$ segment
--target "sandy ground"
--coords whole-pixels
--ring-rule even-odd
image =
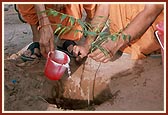
[[[70,65],[72,73],[72,78],[70,79],[66,73],[66,72],[61,80],[57,81],[52,81],[45,77],[44,72],[44,67],[46,60],[42,59],[35,63],[33,63],[21,67],[17,65],[23,61],[18,58],[17,60],[8,59],[11,55],[16,53],[19,51],[31,42],[32,34],[29,25],[21,22],[18,18],[17,14],[14,10],[13,6],[11,5],[8,11],[4,11],[4,81],[4,111],[65,111],[69,110],[78,111],[147,111],[164,111],[164,81],[163,67],[162,62],[161,55],[154,56],[150,56],[143,60],[131,60],[129,55],[123,54],[118,60],[104,64],[102,63],[98,63],[90,59],[87,59],[81,63],[76,63],[72,58]],[[88,107],[88,102],[90,103]]]

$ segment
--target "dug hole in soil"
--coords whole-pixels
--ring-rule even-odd
[[[145,59],[141,60],[131,60],[130,55],[124,54],[118,59],[112,62],[104,63],[99,63],[89,58],[80,63],[76,63],[74,59],[72,58],[70,63],[70,67],[72,72],[72,77],[68,78],[67,70],[61,80],[55,81],[49,80],[44,74],[44,68],[46,59],[42,59],[36,62],[30,64],[26,66],[17,66],[23,61],[19,58],[15,59],[9,59],[11,55],[15,54],[29,44],[32,40],[32,35],[31,30],[29,25],[20,21],[17,13],[14,9],[13,5],[9,5],[9,9],[6,11],[4,11],[4,77],[4,110],[7,111],[62,111],[71,110],[76,111],[80,110],[85,111],[163,111],[164,107],[164,75],[161,55],[157,56],[150,56]]]

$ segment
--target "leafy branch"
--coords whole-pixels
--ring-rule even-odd
[[[120,37],[124,40],[127,40],[127,38],[129,42],[131,37],[130,35],[126,35],[121,32],[124,30],[120,30],[119,32],[112,34],[111,34],[108,32],[101,31],[99,26],[93,31],[93,29],[92,29],[94,25],[91,25],[91,24],[81,20],[82,19],[77,19],[72,16],[59,12],[53,9],[49,9],[41,12],[39,13],[46,13],[48,17],[49,16],[59,16],[60,20],[61,21],[57,24],[50,24],[56,26],[57,26],[54,32],[54,34],[55,34],[59,35],[56,37],[59,38],[60,36],[69,32],[74,32],[74,37],[79,32],[83,34],[84,36],[88,36],[99,37],[94,41],[92,42],[90,52],[92,52],[98,48],[99,49],[106,55],[108,55],[108,51],[100,45],[109,39],[110,37],[110,40],[115,41]],[[73,28],[73,27],[78,24],[82,27],[82,30],[78,30]],[[66,21],[70,23],[70,25],[62,25],[63,20],[64,21]],[[101,24],[98,25],[103,25],[103,26],[108,27],[108,25],[107,23],[103,23],[97,22]],[[104,18],[103,16],[99,16],[96,18]]]

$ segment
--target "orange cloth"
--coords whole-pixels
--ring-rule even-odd
[[[151,27],[148,29],[142,37],[132,42],[131,45],[124,48],[123,52],[132,54],[131,55],[131,58],[134,59],[141,59],[147,56],[144,56],[153,52],[157,50],[161,47],[160,46],[156,39],[154,35],[154,31],[156,30],[156,25],[159,21],[163,20],[163,11],[158,17]],[[109,16],[110,22],[110,29],[111,33],[113,33],[117,32],[121,29],[122,29],[128,25],[131,21],[139,12],[143,10],[144,6],[144,4],[111,4],[110,9],[110,18]]]
[[[82,18],[82,14],[84,10],[84,8],[87,13],[89,18],[93,18],[93,17],[95,13],[96,8],[96,4],[83,4],[85,5],[79,4],[68,4],[64,7],[66,8],[62,11],[61,11],[62,13],[70,15],[76,18],[76,19],[80,19]],[[18,7],[19,11],[26,22],[32,25],[38,24],[38,18],[33,4],[18,4]],[[61,39],[75,40],[79,40],[82,36],[83,34],[80,32],[78,32],[74,37],[74,32],[73,30],[82,30],[81,26],[77,23],[76,23],[72,30],[70,32],[65,33],[65,34],[60,36]],[[70,23],[67,18],[62,22],[60,22],[60,16],[49,16],[49,19],[51,23],[56,24],[62,23],[62,25],[70,25]],[[54,5],[50,4],[46,4],[45,6],[47,10],[48,9],[50,8],[54,9]],[[57,29],[56,28],[56,26],[52,26],[53,30]]]

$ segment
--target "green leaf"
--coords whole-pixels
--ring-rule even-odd
[[[90,51],[92,52],[97,49],[98,49],[102,52],[103,52],[106,57],[108,54],[109,54],[107,50],[101,46],[100,45],[96,45],[92,47],[94,48]]]
[[[88,31],[89,29],[91,32],[92,28],[92,25],[90,23],[84,22],[84,24]]]
[[[75,21],[75,18],[74,17],[70,17],[69,20],[71,22],[71,26],[74,25]]]
[[[107,37],[103,38],[98,37],[95,41],[92,42],[93,47],[95,45],[96,45],[100,46],[104,41],[108,40]]]
[[[59,14],[56,10],[54,13],[53,11],[53,16],[57,16]]]
[[[109,34],[108,32],[100,32],[99,35],[101,37],[105,36]]]
[[[59,33],[57,37],[58,37],[65,31],[67,27],[63,27]]]
[[[124,34],[122,34],[122,39],[125,40],[126,40],[127,36]]]
[[[96,28],[94,31],[98,33],[100,33],[100,28]]]
[[[65,32],[64,30],[62,34],[64,34],[68,32],[70,29],[71,31],[71,27],[66,27]]]
[[[98,34],[96,32],[86,31],[83,32],[87,34],[86,35],[96,36]]]
[[[61,31],[61,26],[58,26],[54,33],[55,35],[60,29]]]
[[[61,17],[61,22],[68,16],[66,14],[62,14]]]
[[[104,16],[97,16],[100,18],[104,18]]]
[[[87,30],[87,29],[84,23],[79,19],[77,19],[77,21],[81,26],[83,30]]]
[[[49,9],[48,12],[47,16],[48,15],[49,16],[53,15],[56,11],[52,9]]]
[[[109,54],[107,50],[104,48],[100,46],[98,48],[103,52],[106,57],[108,54]]]
[[[115,35],[111,35],[108,37],[110,37],[112,41],[113,41],[117,40],[117,36]]]

